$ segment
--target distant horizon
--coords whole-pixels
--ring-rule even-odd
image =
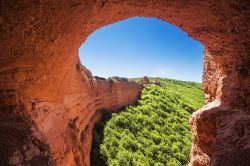
[[[117,76],[103,77],[95,75],[91,75],[94,77],[98,77],[108,79],[113,77],[117,77],[131,79],[140,79],[146,76],[147,77],[150,78],[159,78],[168,79],[180,81],[187,82],[188,82],[202,83],[202,80],[201,82],[186,80],[182,80],[173,78],[163,77],[155,76],[157,77],[152,76],[154,77],[150,76],[147,76],[146,75],[138,77],[131,77]]]
[[[175,26],[155,18],[134,17],[132,18],[117,22],[101,28],[91,34],[79,49],[79,56],[83,65],[89,69],[94,76],[106,78],[114,76],[130,78],[140,78],[144,76],[151,77],[158,77],[202,83],[202,71],[203,49],[202,44],[187,35],[188,34]]]

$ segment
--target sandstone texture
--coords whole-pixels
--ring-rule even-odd
[[[78,64],[77,69],[79,73],[79,76],[82,81],[86,81],[87,88],[89,92],[87,94],[81,93],[73,95],[69,94],[64,97],[61,103],[44,100],[37,98],[30,101],[30,107],[29,113],[24,102],[21,109],[14,105],[1,105],[0,124],[1,129],[0,132],[0,145],[4,148],[0,150],[0,154],[1,158],[0,165],[16,165],[20,164],[29,165],[89,165],[90,161],[90,153],[92,142],[92,133],[94,125],[102,117],[102,110],[107,109],[114,112],[123,106],[134,104],[136,102],[142,88],[139,84],[122,79],[116,78],[107,80],[96,77],[92,77],[91,73],[82,65]],[[16,112],[13,114],[9,111],[17,111],[23,111],[23,113]],[[13,98],[11,93],[6,98]]]
[[[97,29],[120,20],[136,16],[155,17],[172,24],[187,32],[189,36],[199,41],[205,46],[204,61],[203,88],[206,94],[206,105],[192,115],[190,122],[193,134],[193,143],[191,153],[190,166],[223,165],[230,166],[249,165],[250,147],[250,32],[250,0],[244,0],[106,0],[2,0],[0,4],[0,140],[0,165],[79,165],[89,165],[89,153],[91,145],[91,131],[100,114],[96,111],[105,108],[112,109],[135,102],[141,88],[137,84],[118,79],[110,80],[101,80],[93,78],[90,72],[80,64],[78,57],[78,49],[90,34]]]

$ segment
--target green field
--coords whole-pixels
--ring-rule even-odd
[[[151,83],[157,81],[157,85],[153,83],[152,84],[144,85],[141,96],[136,106],[130,106],[126,108],[121,112],[112,114],[112,116],[109,121],[100,124],[104,130],[104,134],[102,134],[97,129],[93,133],[94,142],[100,147],[100,158],[106,165],[127,166],[149,166],[153,165],[162,166],[179,166],[186,165],[189,159],[189,155],[191,146],[191,133],[188,122],[192,112],[203,106],[204,94],[199,83],[181,81],[163,78],[150,78]],[[132,79],[137,81],[140,79]]]

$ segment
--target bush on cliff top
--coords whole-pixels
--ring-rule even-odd
[[[188,124],[188,120],[192,112],[196,110],[203,105],[204,95],[200,84],[191,82],[186,82],[161,78],[156,80],[160,82],[161,86],[159,86],[152,84],[145,85],[142,91],[141,98],[137,106],[129,106],[122,112],[113,114],[111,119],[104,128],[104,140],[100,147],[102,156],[106,161],[107,165],[126,166],[142,166],[153,165],[162,166],[166,165],[171,166],[184,165],[188,163],[191,144],[191,133]],[[151,78],[151,82],[155,80]]]

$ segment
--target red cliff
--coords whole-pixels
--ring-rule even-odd
[[[142,87],[135,82],[131,82],[127,80],[111,79],[106,80],[106,79],[93,78],[87,69],[80,65],[78,73],[82,75],[82,79],[86,79],[88,90],[92,92],[88,94],[80,94],[72,96],[70,95],[64,97],[62,105],[57,105],[53,103],[40,101],[37,100],[33,111],[37,112],[33,119],[38,129],[41,134],[46,137],[46,141],[49,145],[54,160],[57,165],[69,165],[73,163],[80,165],[90,165],[90,153],[92,142],[92,131],[95,124],[101,117],[100,110],[105,109],[109,109],[114,111],[119,107],[132,104],[136,102]]]

